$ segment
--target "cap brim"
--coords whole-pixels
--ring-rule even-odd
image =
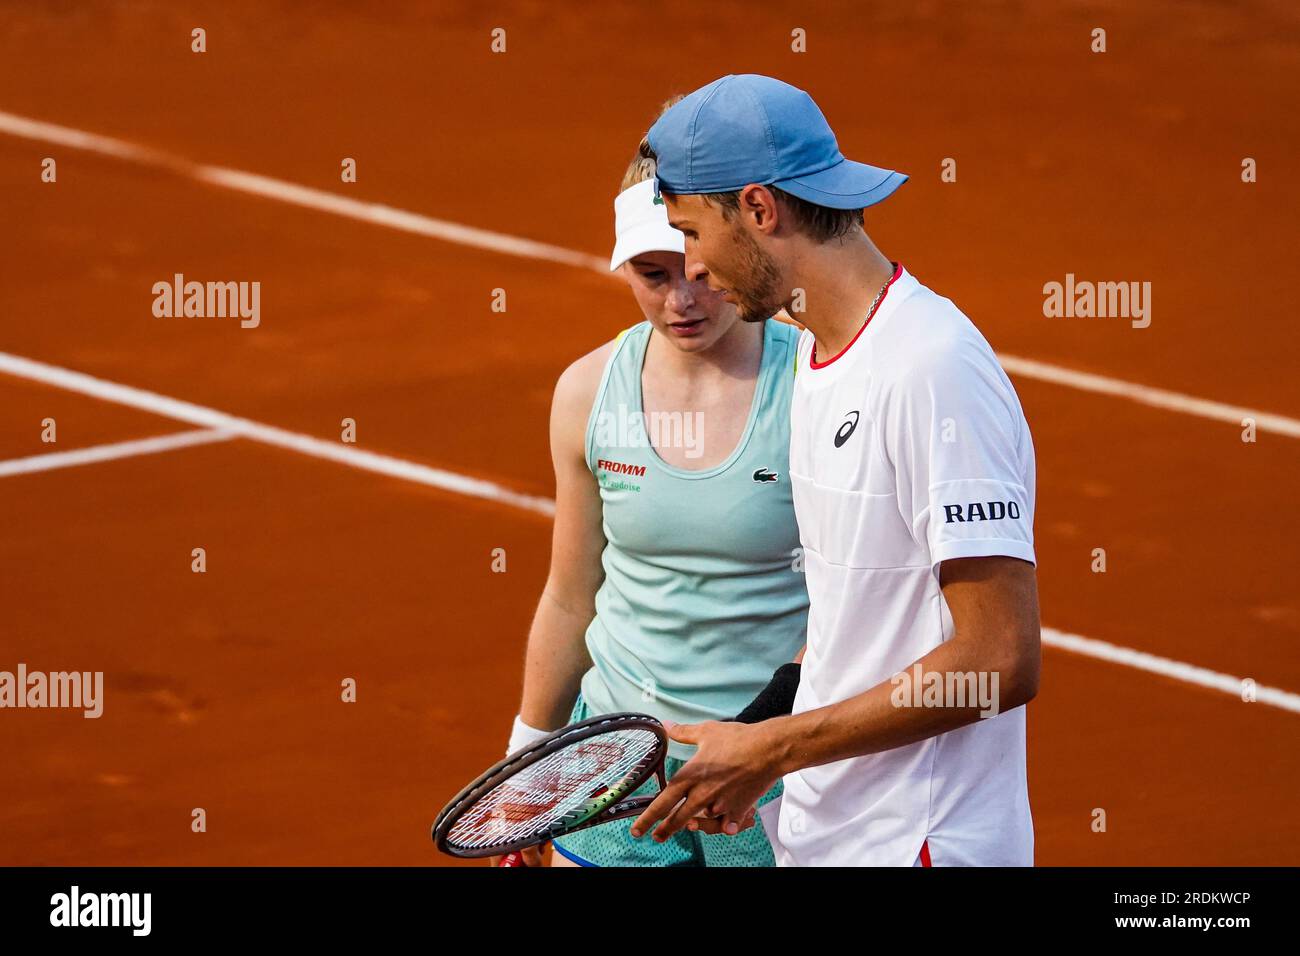
[[[838,209],[862,209],[884,200],[908,179],[906,175],[895,171],[871,166],[846,159],[836,165],[812,174],[773,183],[778,188],[797,197],[818,205]]]
[[[630,230],[618,238],[611,257],[610,271],[616,271],[623,263],[636,256],[648,252],[667,252],[684,253],[684,234],[665,223],[647,222]]]

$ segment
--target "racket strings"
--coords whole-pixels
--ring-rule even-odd
[[[508,844],[567,824],[581,822],[626,794],[627,785],[656,755],[660,740],[652,731],[630,727],[581,740],[551,754],[507,778],[474,803],[450,829],[449,840],[466,849]]]

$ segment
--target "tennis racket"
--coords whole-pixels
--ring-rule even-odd
[[[668,738],[661,722],[645,714],[619,713],[589,718],[561,729],[506,757],[469,784],[440,812],[432,828],[432,838],[440,851],[456,857],[473,858],[503,855],[502,867],[523,865],[517,852],[569,833],[640,814],[658,795],[631,796],[654,775],[661,790],[667,785],[663,767]]]

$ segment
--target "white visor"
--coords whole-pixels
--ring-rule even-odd
[[[640,254],[653,251],[684,253],[684,238],[682,233],[669,225],[663,200],[655,195],[655,181],[651,179],[636,184],[621,193],[615,200],[616,241],[611,260],[610,271],[618,269],[623,263]]]

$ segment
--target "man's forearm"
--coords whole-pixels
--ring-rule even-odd
[[[897,748],[956,729],[976,721],[988,712],[978,699],[965,701],[965,706],[956,706],[956,701],[941,698],[941,706],[915,706],[915,697],[909,684],[901,707],[896,701],[900,688],[890,679],[844,701],[798,714],[774,719],[758,725],[769,737],[777,767],[782,775],[803,768]],[[949,674],[986,674],[986,686],[995,687],[998,713],[1024,704],[1014,664],[1000,670],[989,670],[987,656],[957,640],[951,640],[919,659],[922,674],[935,673],[940,679]],[[908,682],[913,681],[914,665],[905,672]],[[997,684],[992,683],[992,675],[997,673]]]

